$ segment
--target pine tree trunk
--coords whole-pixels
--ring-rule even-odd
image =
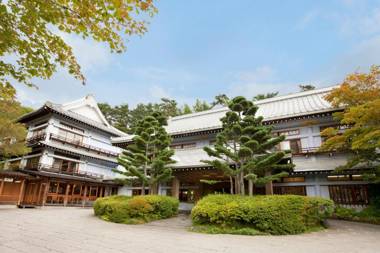
[[[240,193],[241,195],[245,195],[245,191],[244,178],[244,172],[240,172],[240,191],[241,189]]]
[[[252,180],[249,180],[248,183],[249,196],[253,196],[253,184]]]
[[[145,195],[145,183],[142,183],[142,188],[141,195]]]
[[[235,194],[240,194],[240,185],[239,181],[240,182],[238,173],[235,177]]]
[[[158,185],[159,184],[155,183],[151,185],[150,188],[150,194],[153,195],[157,195],[158,193]]]
[[[232,176],[229,177],[230,181],[230,194],[234,194],[234,185]]]

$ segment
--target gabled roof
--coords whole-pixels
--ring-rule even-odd
[[[103,131],[119,137],[123,136],[127,136],[127,134],[117,129],[110,125],[98,107],[97,103],[92,95],[88,95],[81,99],[71,102],[63,104],[55,104],[50,102],[46,102],[42,107],[30,113],[23,115],[19,120],[19,122],[27,123],[31,119],[49,111],[53,111],[53,112],[70,118]]]
[[[257,101],[255,103],[259,108],[256,115],[264,117],[264,121],[270,121],[302,116],[333,111],[337,109],[324,99],[324,96],[330,92],[334,87],[329,87],[308,91],[295,93]],[[200,112],[174,117],[168,120],[167,132],[172,135],[177,134],[214,129],[222,127],[220,120],[226,113],[229,109],[227,107],[223,107]]]
[[[325,100],[324,96],[328,94],[332,89],[337,88],[335,86],[330,87],[295,93],[257,101],[255,103],[259,108],[257,112],[257,116],[263,116],[265,121],[272,121],[290,118],[294,118],[309,115],[335,111],[339,109],[333,107],[330,103]],[[216,129],[220,129],[222,126],[220,119],[229,111],[228,107],[220,107],[205,111],[170,118],[166,127],[167,132],[172,135],[204,131]],[[112,143],[121,143],[130,141],[131,136],[112,138]]]

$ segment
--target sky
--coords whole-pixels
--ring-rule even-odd
[[[181,104],[186,103],[193,104],[197,98],[211,102],[216,95],[223,94],[230,96],[242,95],[250,99],[257,94],[278,91],[282,94],[297,92],[299,84],[311,84],[317,87],[323,87],[335,85],[341,82],[347,74],[357,71],[368,71],[370,65],[380,64],[380,1],[352,0],[323,0],[319,1],[307,0],[300,1],[294,0],[234,0],[163,0],[155,2],[159,12],[149,20],[148,31],[144,36],[130,38],[127,44],[127,51],[122,54],[111,54],[107,45],[64,34],[65,41],[72,46],[87,80],[86,86],[73,78],[63,69],[59,69],[51,80],[34,80],[40,89],[29,88],[22,85],[17,85],[18,98],[24,104],[35,108],[47,101],[63,103],[91,94],[100,102],[106,102],[112,105],[127,103],[132,107],[138,103],[157,102],[163,97],[175,99]]]

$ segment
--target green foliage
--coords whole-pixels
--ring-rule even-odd
[[[93,0],[84,0],[80,1],[66,0],[25,1],[9,0],[0,2],[0,36],[1,40],[0,53],[0,85],[8,85],[14,80],[32,87],[31,79],[35,77],[49,79],[56,70],[58,65],[67,68],[69,73],[79,80],[85,83],[85,79],[70,46],[66,44],[62,37],[58,35],[56,31],[71,34],[76,34],[84,38],[90,38],[96,41],[107,43],[113,52],[121,52],[125,50],[125,42],[126,36],[141,35],[146,32],[146,22],[139,19],[139,14],[152,15],[157,11],[151,0],[137,1]],[[4,57],[9,55],[13,57]]]
[[[123,152],[118,161],[125,169],[124,171],[115,169],[116,172],[126,176],[126,180],[131,179],[136,179],[142,183],[142,194],[144,194],[146,185],[150,186],[150,194],[157,194],[158,190],[158,185],[162,182],[166,182],[171,178],[172,170],[168,165],[175,162],[170,158],[175,152],[170,148],[171,138],[166,132],[163,126],[166,125],[166,117],[157,111],[151,115],[146,117],[138,122],[134,130],[133,143],[128,146]]]
[[[280,93],[278,92],[270,92],[272,93],[260,94],[259,94],[254,97],[253,96],[253,101],[263,100],[264,99],[275,97]]]
[[[232,226],[228,226],[208,225],[195,225],[190,228],[190,231],[195,232],[209,234],[225,234],[246,235],[265,235],[266,233],[261,232],[251,227]]]
[[[105,220],[117,223],[134,224],[139,224],[159,219],[163,219],[171,217],[177,214],[178,210],[179,202],[177,199],[167,196],[148,195],[144,196],[138,196],[134,197],[124,196],[113,196],[102,198],[98,198],[93,205],[95,215]]]
[[[16,93],[13,87],[9,85],[3,85],[0,83],[0,148],[0,162],[10,157],[23,155],[29,152],[29,148],[26,147],[25,143],[25,139],[27,132],[26,127],[22,124],[16,122],[17,118],[26,113],[30,111],[30,109],[24,107],[16,100],[15,95]]]
[[[230,177],[230,181],[231,193],[246,195],[244,183],[245,179],[251,180],[255,185],[264,184],[271,181],[276,180],[287,175],[286,172],[294,167],[292,164],[284,162],[285,152],[280,152],[274,151],[274,147],[284,140],[284,136],[273,137],[271,133],[272,128],[262,125],[263,118],[255,116],[258,109],[252,102],[247,100],[243,97],[235,97],[229,102],[229,110],[221,120],[223,129],[217,136],[214,148],[206,147],[204,149],[210,157],[214,157],[214,160],[207,160],[201,161],[224,172],[225,175]]]
[[[311,85],[299,85],[299,88],[301,92],[304,91],[314,90],[315,88],[315,86]]]
[[[321,227],[325,219],[331,216],[333,209],[333,201],[321,198],[290,195],[253,196],[255,197],[232,195],[209,195],[200,200],[192,210],[191,215],[194,225],[208,225],[231,228],[251,228],[263,233],[267,233],[275,235],[292,234],[296,234],[305,232],[316,227]]]
[[[328,151],[335,150],[352,152],[350,158],[344,166],[341,166],[335,169],[340,172],[352,169],[363,169],[363,179],[380,183],[380,153],[378,152],[380,148],[380,82],[380,66],[372,66],[369,73],[356,73],[348,75],[341,85],[337,88],[332,90],[325,98],[334,106],[338,108],[344,108],[343,112],[334,113],[334,116],[341,125],[349,126],[343,133],[337,129],[332,128],[328,128],[323,131],[321,135],[328,137],[321,147],[321,151]]]
[[[195,112],[199,112],[211,109],[211,105],[209,105],[206,101],[202,101],[198,99],[196,99],[195,105],[193,107],[193,111]]]
[[[334,214],[333,216],[338,219],[342,219],[344,220],[362,222],[376,224],[380,224],[380,208],[377,207],[373,205],[371,205],[360,211],[356,211],[356,210],[350,208],[346,208],[341,206],[337,206],[335,209]]]

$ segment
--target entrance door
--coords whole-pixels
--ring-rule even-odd
[[[25,204],[32,205],[36,205],[38,200],[38,193],[39,183],[35,182],[29,182],[26,187],[25,194],[23,202]]]

